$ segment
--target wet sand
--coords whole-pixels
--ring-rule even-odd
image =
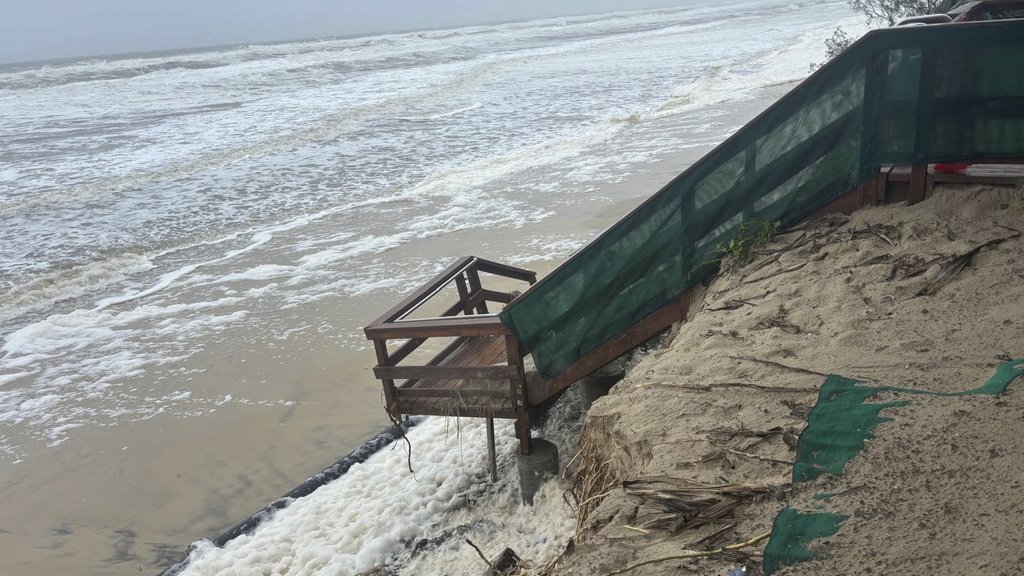
[[[362,340],[360,327],[394,304],[397,294],[385,292],[364,296],[327,298],[286,311],[253,311],[269,316],[289,314],[296,325],[309,325],[269,348],[252,335],[229,329],[220,340],[187,361],[197,371],[187,387],[217,411],[186,418],[162,414],[146,420],[120,422],[117,426],[77,430],[72,439],[44,451],[45,456],[0,468],[0,551],[11,574],[83,575],[156,573],[181,558],[188,543],[220,534],[358,446],[388,423],[380,401],[380,385],[372,376],[373,353],[365,343],[361,349],[337,345],[338,338],[321,337],[325,330],[342,331],[351,342]],[[378,256],[388,262],[434,262],[441,266],[464,254],[500,259],[510,241],[525,236],[567,236],[592,238],[632,209],[708,150],[698,146],[661,159],[614,185],[601,185],[595,196],[542,221],[516,230],[467,230],[405,245]],[[785,89],[781,87],[763,99],[736,105],[730,120],[738,125],[753,117]],[[534,260],[522,265],[544,275],[565,257],[545,258],[545,247],[538,245]]]

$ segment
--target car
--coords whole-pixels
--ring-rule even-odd
[[[939,24],[954,22],[968,22],[1024,18],[1024,0],[975,0],[973,1],[962,1],[947,8],[939,7],[939,13],[908,17],[899,21],[896,26]]]
[[[1024,18],[1024,0],[984,0],[982,1],[975,1],[961,2],[946,12],[953,22],[968,22],[1005,19]]]

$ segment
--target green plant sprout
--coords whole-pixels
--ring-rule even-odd
[[[758,251],[768,244],[778,232],[780,225],[779,221],[764,222],[760,223],[755,220],[745,220],[738,225],[736,235],[727,242],[719,242],[715,248],[715,253],[719,255],[718,260],[722,268],[727,271],[737,270],[754,261],[758,255]]]

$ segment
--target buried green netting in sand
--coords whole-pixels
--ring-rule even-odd
[[[865,386],[854,380],[834,375],[828,377],[819,392],[817,403],[808,416],[808,424],[801,435],[792,477],[795,484],[812,480],[824,473],[841,476],[846,464],[864,448],[865,441],[874,437],[874,430],[879,424],[893,420],[880,415],[882,410],[909,404],[909,400],[870,404],[866,402],[880,392],[952,397],[957,396],[1002,394],[1015,379],[1024,376],[1024,358],[1002,363],[986,384],[974,389],[957,392],[935,392],[887,386]],[[779,513],[774,521],[771,539],[765,549],[763,567],[766,575],[781,567],[812,559],[816,553],[806,547],[811,541],[835,534],[846,517],[830,513],[802,513],[787,507]],[[824,500],[829,495],[820,495]]]

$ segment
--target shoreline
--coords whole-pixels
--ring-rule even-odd
[[[400,436],[395,436],[395,426],[392,425],[368,440],[333,464],[327,467],[236,525],[210,541],[215,546],[222,547],[232,540],[240,536],[252,533],[264,522],[269,520],[275,512],[288,506],[292,501],[309,495],[321,487],[342,477],[352,466],[363,463],[379,451],[395,442]],[[161,572],[159,576],[175,576],[188,568],[191,546],[183,553],[184,557],[178,562]],[[420,422],[423,418],[412,418],[402,421],[401,426],[403,435]]]

